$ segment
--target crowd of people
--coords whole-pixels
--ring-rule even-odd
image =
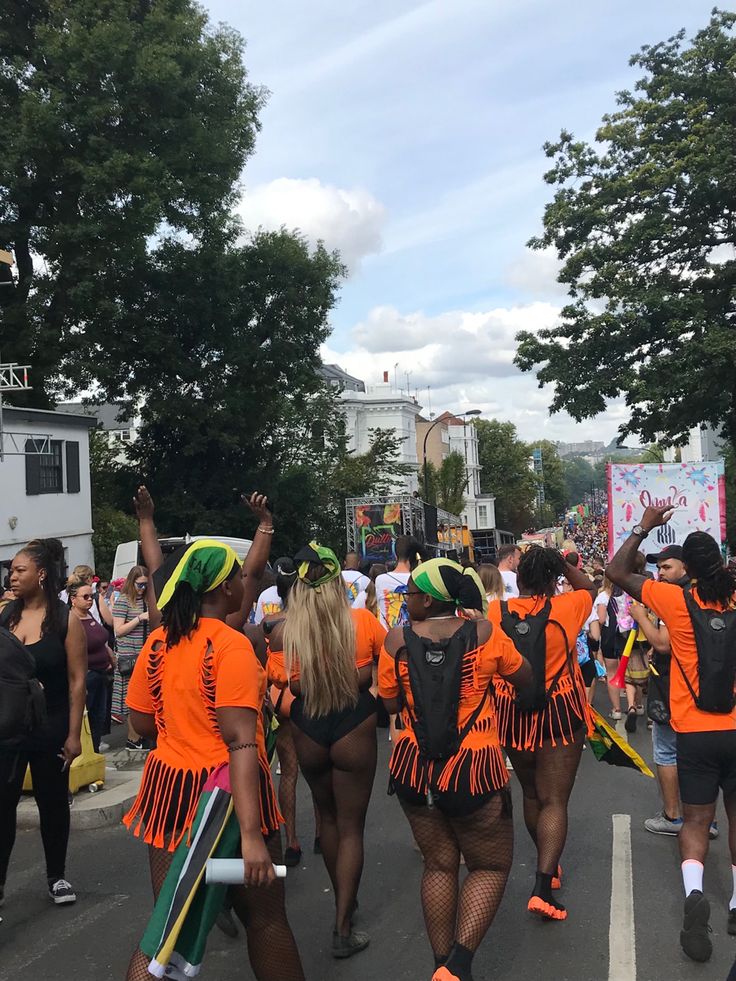
[[[640,723],[650,725],[663,810],[645,823],[649,832],[679,836],[685,897],[680,943],[687,957],[702,962],[711,957],[710,908],[702,875],[709,841],[718,834],[714,810],[722,790],[728,821],[734,891],[727,908],[728,932],[736,934],[736,574],[725,566],[715,540],[696,531],[682,544],[647,556],[644,539],[671,516],[671,508],[649,508],[607,567],[600,525],[584,522],[564,548],[503,546],[492,566],[428,556],[412,537],[399,536],[392,564],[364,567],[352,552],[341,565],[333,550],[314,542],[269,564],[275,522],[266,497],[253,493],[246,502],[259,524],[243,565],[230,547],[214,539],[198,540],[164,559],[155,530],[153,501],[143,486],[135,496],[143,561],[117,590],[95,585],[91,568],[79,567],[61,584],[59,542],[31,541],[13,560],[6,603],[0,611],[0,665],[16,664],[23,681],[0,692],[0,903],[15,835],[15,815],[26,767],[30,766],[40,818],[50,898],[59,905],[76,899],[66,875],[69,766],[78,755],[85,704],[96,749],[113,719],[126,722],[129,748],[149,747],[137,798],[123,821],[147,846],[155,913],[128,969],[127,981],[196,974],[203,950],[160,935],[155,924],[171,905],[172,880],[181,875],[182,853],[198,851],[212,815],[208,796],[217,789],[229,803],[212,854],[242,858],[242,884],[212,892],[192,908],[198,936],[216,922],[231,933],[244,924],[252,973],[262,981],[299,981],[305,977],[276,867],[299,864],[302,852],[296,827],[297,776],[300,770],[312,795],[316,824],[315,851],[322,855],[335,900],[330,953],[341,960],[367,949],[370,935],[355,928],[364,862],[364,825],[377,771],[377,728],[387,726],[393,743],[387,778],[422,858],[421,904],[434,963],[433,981],[471,981],[475,953],[491,927],[512,869],[514,834],[509,780],[521,786],[524,824],[537,854],[527,910],[552,924],[569,917],[560,896],[570,797],[593,716],[591,705],[599,685],[605,688],[611,722],[633,733]],[[618,678],[625,657],[624,709]],[[281,769],[276,787],[273,753]]]

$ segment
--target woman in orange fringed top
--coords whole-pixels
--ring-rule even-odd
[[[274,881],[273,863],[280,861],[280,816],[268,763],[261,712],[266,689],[266,675],[248,639],[223,621],[240,609],[243,593],[240,565],[234,550],[216,540],[202,540],[188,546],[157,597],[163,625],[151,634],[137,662],[128,689],[127,701],[137,731],[158,741],[146,762],[139,793],[124,822],[148,844],[154,898],[158,895],[177,845],[188,837],[204,782],[215,769],[228,762],[234,807],[240,826],[245,886],[231,889],[232,906],[246,928],[249,958],[258,981],[304,981],[298,951],[286,917],[283,884]],[[128,981],[149,979],[148,960],[138,949],[130,962]]]
[[[531,625],[523,623],[527,617],[541,614],[550,618],[540,633],[545,642],[530,659],[534,672],[533,699],[520,702],[515,691],[501,678],[494,679],[499,736],[522,787],[525,823],[538,852],[536,881],[527,909],[549,920],[564,920],[568,912],[553,896],[552,889],[561,887],[559,862],[566,840],[568,803],[579,764],[587,726],[588,710],[585,686],[576,655],[576,639],[591,612],[595,587],[585,574],[565,561],[555,549],[532,546],[523,554],[516,573],[520,597],[490,603],[488,616],[494,627],[506,629],[522,651],[526,649],[522,638],[530,636]],[[572,587],[572,592],[557,593],[558,584],[564,577]]]
[[[421,896],[428,936],[435,959],[434,981],[470,981],[472,957],[488,930],[500,904],[511,865],[513,850],[513,827],[507,771],[499,743],[491,690],[493,677],[498,671],[513,685],[528,684],[532,670],[503,633],[484,619],[462,620],[457,610],[484,611],[486,603],[483,586],[475,573],[445,559],[432,559],[416,567],[408,583],[407,604],[411,626],[393,628],[388,634],[379,660],[379,692],[389,713],[401,711],[405,729],[399,731],[390,762],[391,788],[399,799],[424,860]],[[469,872],[459,891],[458,878],[461,853]]]

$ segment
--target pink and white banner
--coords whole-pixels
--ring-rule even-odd
[[[725,481],[723,461],[691,464],[609,464],[607,468],[608,485],[609,557],[616,551],[642,517],[644,510],[648,505],[659,506],[670,503],[678,507],[668,525],[655,529],[642,547],[654,553],[671,544],[682,544],[689,533],[696,531],[706,531],[722,546],[726,534]]]

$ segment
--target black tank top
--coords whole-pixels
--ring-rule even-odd
[[[64,626],[63,632],[57,634],[45,633],[38,642],[26,645],[27,650],[34,656],[36,664],[36,676],[43,686],[48,716],[69,715],[69,703],[67,661],[65,643],[69,611],[65,604],[59,602],[61,621]],[[5,626],[10,617],[10,610],[6,606],[2,619]]]

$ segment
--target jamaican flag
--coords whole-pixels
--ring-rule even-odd
[[[206,861],[210,858],[231,858],[239,855],[240,829],[234,810],[230,789],[228,766],[224,765],[213,772],[204,787],[192,828],[190,844],[183,840],[177,849],[140,946],[141,951],[152,960],[148,969],[151,975],[161,978],[188,979],[198,975],[203,959],[208,935],[225,901],[227,886],[223,884],[205,884]]]
[[[591,705],[590,710],[590,716],[592,731],[589,731],[588,740],[590,746],[598,760],[612,765],[632,768],[638,770],[645,775],[654,778],[653,773],[642,758],[636,753],[626,740],[619,735],[613,727],[609,726],[602,716]]]

